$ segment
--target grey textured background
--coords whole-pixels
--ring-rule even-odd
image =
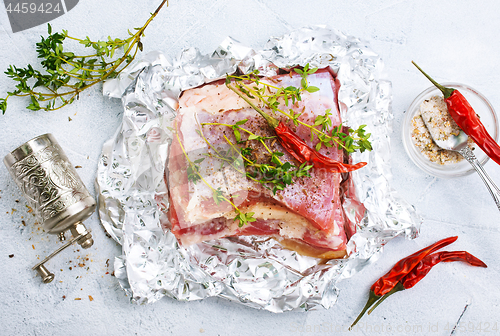
[[[0,335],[135,335],[324,335],[335,334],[372,335],[449,335],[467,303],[468,307],[455,334],[500,334],[500,261],[500,215],[477,174],[455,179],[437,179],[423,173],[408,159],[401,142],[401,125],[406,109],[415,96],[430,85],[409,62],[415,60],[439,81],[452,81],[465,83],[479,90],[500,110],[498,55],[500,51],[498,12],[500,5],[496,0],[472,1],[389,0],[311,1],[218,0],[208,1],[170,1],[149,27],[143,40],[145,51],[160,50],[172,57],[184,48],[194,46],[206,53],[212,52],[227,35],[258,49],[272,36],[282,35],[292,29],[309,25],[324,24],[368,41],[385,62],[388,77],[393,83],[394,130],[391,138],[393,185],[399,194],[415,206],[424,218],[421,235],[415,242],[397,238],[389,243],[380,259],[353,278],[339,283],[340,295],[336,306],[327,311],[276,314],[255,310],[217,298],[194,302],[178,302],[168,298],[144,307],[131,304],[112,275],[114,257],[120,254],[120,247],[106,236],[95,213],[86,223],[93,231],[96,244],[86,252],[71,247],[48,264],[56,274],[56,281],[46,286],[29,268],[59,245],[54,237],[43,233],[3,165],[0,169]],[[53,133],[74,165],[83,166],[78,172],[92,193],[97,161],[103,144],[114,133],[121,121],[122,110],[120,101],[103,98],[98,87],[83,93],[74,105],[52,113],[32,112],[23,108],[28,103],[22,99],[9,99],[9,110],[0,119],[2,155],[35,136],[49,132]],[[457,263],[439,265],[420,283],[412,289],[394,295],[361,321],[358,329],[348,333],[347,328],[362,308],[367,298],[369,286],[399,259],[436,240],[456,234],[460,237],[449,249],[469,251],[487,263],[488,269],[473,268]],[[127,29],[141,26],[160,1],[81,0],[71,11],[51,22],[55,32],[65,28],[74,36],[96,39],[126,35]],[[45,25],[12,34],[6,12],[0,6],[0,69],[6,69],[11,63],[21,67],[29,63],[36,64],[35,44],[46,31]],[[12,81],[0,74],[0,97],[12,88]],[[500,184],[500,167],[490,161],[485,168]]]

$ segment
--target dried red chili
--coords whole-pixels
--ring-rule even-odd
[[[353,165],[340,162],[334,160],[321,154],[307,145],[304,141],[287,126],[282,122],[270,116],[254,104],[238,90],[229,84],[226,84],[228,88],[237,94],[244,100],[267,121],[268,125],[273,128],[280,143],[285,149],[289,153],[297,160],[301,163],[307,162],[312,163],[315,168],[325,168],[332,172],[336,172],[341,173],[353,171],[363,167],[368,163],[362,162]]]
[[[444,99],[448,107],[448,111],[454,120],[461,129],[474,140],[474,141],[489,157],[497,163],[500,164],[500,147],[487,131],[472,107],[463,95],[456,89],[445,87],[439,84],[428,75],[414,62],[411,62],[444,94]]]
[[[388,292],[405,276],[415,267],[416,267],[423,258],[432,253],[456,241],[458,237],[456,236],[452,236],[441,240],[401,260],[393,266],[391,270],[374,283],[371,287],[371,292],[372,290],[376,296],[382,296]]]
[[[296,159],[301,163],[307,162],[312,163],[315,168],[325,168],[332,172],[339,172],[341,173],[353,171],[363,167],[368,163],[364,162],[360,162],[354,165],[341,163],[321,154],[310,147],[286,125],[280,121],[277,127],[274,128],[276,134],[282,146]]]
[[[452,243],[457,240],[458,236],[453,236],[441,240],[397,262],[390,271],[380,278],[371,286],[368,300],[365,306],[354,322],[351,327],[355,325],[368,309],[386,294],[392,290],[399,282],[403,278],[408,274],[420,263],[423,258],[439,249]]]
[[[441,252],[437,252],[428,255],[420,261],[418,265],[412,269],[412,271],[399,281],[397,285],[381,298],[368,312],[369,314],[381,303],[388,297],[396,292],[411,288],[426,276],[435,265],[441,262],[445,262],[462,261],[467,263],[472,266],[487,268],[487,265],[479,259],[466,251],[443,251]]]
[[[427,275],[431,268],[440,262],[445,262],[462,261],[467,263],[473,266],[486,268],[487,266],[484,262],[479,259],[471,254],[465,251],[444,251],[440,252],[436,252],[425,257],[409,274],[404,277],[401,281],[405,289],[411,288],[423,278]]]

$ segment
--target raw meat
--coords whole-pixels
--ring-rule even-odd
[[[294,178],[294,183],[274,193],[263,185],[250,179],[243,174],[244,166],[241,157],[231,156],[232,164],[220,159],[221,153],[228,154],[237,143],[231,127],[220,125],[203,125],[204,123],[233,125],[237,122],[246,119],[246,123],[241,126],[259,136],[273,137],[273,131],[256,111],[221,82],[216,82],[185,91],[180,99],[178,114],[174,123],[176,134],[171,146],[167,174],[171,204],[169,214],[172,230],[181,244],[187,245],[228,236],[248,235],[271,236],[287,247],[309,255],[336,258],[345,256],[346,236],[344,229],[345,222],[339,192],[342,175],[314,168],[310,170],[311,177]],[[317,115],[324,115],[329,108],[334,127],[341,123],[337,97],[339,84],[328,70],[320,70],[308,77],[309,85],[319,87],[319,92],[302,94],[302,100],[291,106],[280,106],[287,111],[291,108],[302,115],[298,119],[312,125]],[[225,201],[216,202],[213,196],[214,189],[222,191],[243,213],[254,212],[255,221],[240,227],[234,218],[236,214],[232,205]],[[274,114],[266,108],[266,112],[285,122],[313,148],[318,139],[311,141],[310,130],[304,126],[294,126],[286,116]],[[285,74],[269,79],[275,86],[284,87],[291,86],[300,87],[301,76],[297,74]],[[258,163],[269,163],[270,156],[262,144],[254,140],[244,142],[252,151]],[[285,151],[276,139],[269,138],[264,141],[270,150],[283,153],[279,160],[299,166],[294,158]],[[344,151],[323,146],[320,153],[339,161],[344,161]],[[190,166],[186,156],[192,162],[197,162],[202,179],[194,183],[188,179]],[[248,138],[248,133],[241,132],[242,142]]]

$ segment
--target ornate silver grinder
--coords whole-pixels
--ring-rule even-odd
[[[75,169],[71,164],[52,134],[45,134],[32,139],[19,147],[4,157],[4,162],[14,180],[33,209],[47,232],[58,235],[61,241],[65,240],[65,231],[70,230],[73,238],[33,267],[41,276],[44,283],[49,283],[54,279],[54,275],[43,265],[54,256],[75,242],[85,249],[93,246],[93,240],[90,231],[81,223],[94,212],[96,203],[80,179]]]

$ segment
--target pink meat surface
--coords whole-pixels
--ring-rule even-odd
[[[231,151],[231,144],[237,144],[232,128],[224,125],[206,125],[206,123],[232,125],[241,120],[247,120],[242,127],[260,136],[274,137],[273,131],[256,111],[221,82],[217,82],[185,91],[180,99],[178,114],[175,121],[176,134],[171,147],[167,173],[171,203],[169,214],[172,230],[182,245],[186,245],[223,237],[242,235],[260,235],[271,236],[277,239],[290,239],[333,251],[344,251],[347,239],[344,229],[345,222],[339,192],[339,186],[342,179],[340,174],[312,168],[309,177],[294,178],[294,183],[274,193],[263,185],[244,176],[242,161],[235,160],[231,166],[213,157],[217,154]],[[320,70],[308,77],[309,85],[318,87],[320,91],[313,93],[303,92],[301,101],[287,107],[283,105],[279,108],[288,111],[291,107],[295,113],[302,112],[299,120],[313,125],[316,117],[329,109],[334,127],[341,122],[337,99],[338,83],[328,71]],[[216,203],[212,196],[214,189],[218,189],[228,196],[242,212],[254,212],[255,221],[240,228],[234,218],[236,214],[232,205],[224,201]],[[245,145],[252,148],[254,157],[258,163],[270,163],[270,155],[263,145],[254,140],[247,142],[248,134],[242,131],[240,136]],[[311,140],[311,130],[303,125],[296,126],[284,115],[272,115],[284,122],[312,147],[316,145],[317,139]],[[300,87],[301,76],[297,74],[277,76],[269,80],[277,87],[293,86]],[[276,139],[271,138],[264,141],[270,150],[283,153],[279,160],[299,166],[293,157],[286,152]],[[186,157],[192,162],[203,159],[198,165],[202,179],[194,183],[188,179],[189,162]],[[344,161],[343,151],[333,148],[322,147],[320,153],[339,161]],[[268,114],[273,114],[271,110],[264,109]]]

